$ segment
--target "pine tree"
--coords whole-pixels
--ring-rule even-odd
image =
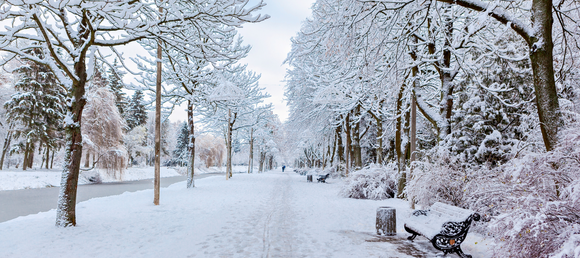
[[[130,102],[129,107],[126,113],[126,121],[130,131],[137,126],[141,125],[145,125],[147,121],[147,112],[143,103],[143,93],[141,90],[137,90],[132,97]]]
[[[115,95],[116,98],[115,101],[121,115],[121,116],[125,116],[125,112],[127,111],[128,105],[126,95],[122,90],[124,86],[122,79],[125,74],[121,71],[120,71],[117,59],[115,59],[112,67],[109,69],[107,77],[108,84],[111,90]]]
[[[14,72],[20,76],[14,87],[17,92],[13,94],[11,99],[4,104],[7,111],[6,117],[8,122],[14,125],[14,138],[23,138],[25,142],[24,155],[25,155],[23,169],[31,167],[36,143],[40,142],[41,146],[46,148],[47,155],[50,149],[56,147],[58,139],[58,132],[63,130],[60,122],[64,119],[65,107],[65,90],[48,67],[29,61],[25,61],[22,66],[18,67]],[[39,50],[33,50],[32,54],[40,58],[44,58]]]
[[[175,150],[173,151],[174,161],[181,165],[187,164],[188,160],[188,145],[189,137],[188,126],[186,122],[183,122],[180,128],[178,137],[177,138],[177,142]]]

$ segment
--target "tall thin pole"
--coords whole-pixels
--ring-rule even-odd
[[[162,57],[161,39],[158,39],[157,56],[157,62],[156,95],[156,102],[155,125],[155,166],[154,189],[154,204],[159,206],[160,188],[160,146],[161,114],[161,73],[162,65],[161,61]],[[163,11],[162,7],[159,7],[160,16]]]
[[[250,150],[248,166],[248,173],[253,173],[253,141],[254,143],[253,134],[253,128],[251,128],[250,137]],[[1,167],[1,163],[0,165]]]

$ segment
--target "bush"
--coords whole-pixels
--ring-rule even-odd
[[[467,192],[471,193],[468,200],[475,208],[490,211],[493,216],[488,226],[491,233],[502,243],[502,247],[496,250],[495,257],[580,257],[580,249],[576,248],[580,238],[580,173],[580,129],[566,130],[561,134],[563,138],[559,146],[549,153],[530,153],[520,158],[512,160],[493,171],[493,177],[487,176],[475,181],[468,187]]]
[[[452,155],[444,148],[436,148],[426,155],[424,159],[413,163],[413,169],[406,187],[405,192],[409,199],[413,200],[418,204],[424,207],[428,207],[436,202],[441,202],[464,208],[468,206],[463,201],[466,184],[473,176],[474,170],[468,167],[464,167],[460,159]]]
[[[360,170],[352,172],[346,180],[346,183],[340,192],[342,196],[350,198],[361,199],[367,199],[380,200],[394,197],[396,192],[396,180],[397,170],[395,164],[391,164],[384,166],[373,165]]]
[[[494,168],[466,165],[457,158],[452,156],[442,148],[427,155],[425,159],[413,164],[414,168],[406,189],[407,196],[419,204],[426,206],[438,201],[473,210],[483,215],[482,222],[474,228],[478,231],[491,235],[497,240],[500,248],[495,248],[494,257],[559,257],[580,258],[580,193],[580,133],[580,129],[570,129],[562,132],[562,141],[553,151],[546,153],[528,153]]]

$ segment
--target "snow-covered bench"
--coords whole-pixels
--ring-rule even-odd
[[[442,251],[446,254],[455,252],[461,257],[471,257],[471,255],[464,254],[460,247],[466,236],[473,220],[479,221],[480,215],[472,211],[449,205],[438,202],[431,206],[429,210],[418,210],[414,212],[406,222],[404,226],[405,230],[413,235],[407,238],[413,241],[417,235],[422,235],[429,239],[435,248]]]
[[[326,183],[326,181],[325,181],[330,175],[331,174],[328,174],[324,175],[319,175],[319,177],[317,179],[318,182]]]

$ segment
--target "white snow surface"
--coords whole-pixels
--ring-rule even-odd
[[[430,239],[432,239],[436,235],[441,232],[443,224],[450,221],[457,222],[462,222],[468,219],[470,215],[474,213],[473,211],[467,210],[437,202],[430,207],[427,218],[426,216],[410,216],[407,218],[406,225],[413,230],[422,234]]]
[[[338,179],[329,179],[327,184],[306,182],[306,177],[293,173],[270,172],[258,174],[235,174],[230,180],[217,176],[204,178],[196,181],[196,188],[185,189],[185,182],[179,182],[161,190],[160,206],[152,205],[153,190],[127,192],[120,195],[93,199],[77,204],[77,227],[55,228],[55,210],[17,218],[0,224],[0,257],[244,257],[435,257],[438,253],[425,238],[419,237],[413,242],[406,240],[408,234],[403,231],[404,220],[411,212],[406,202],[396,199],[378,201],[343,198],[338,195],[343,183]],[[391,206],[397,209],[397,235],[393,237],[377,237],[375,227],[376,209],[382,206]],[[461,248],[475,257],[487,257],[492,247],[491,241],[470,232]]]
[[[62,171],[59,169],[29,169],[25,171],[21,169],[12,168],[7,170],[0,170],[0,190],[12,190],[36,188],[56,187],[60,185]],[[125,173],[121,181],[130,181],[154,178],[153,167],[132,167],[124,171]],[[166,177],[179,176],[180,174],[174,169],[165,167],[161,167],[161,177]],[[101,174],[101,178],[103,182],[117,182],[121,180],[106,176],[103,171]],[[80,179],[80,184],[88,183]]]

